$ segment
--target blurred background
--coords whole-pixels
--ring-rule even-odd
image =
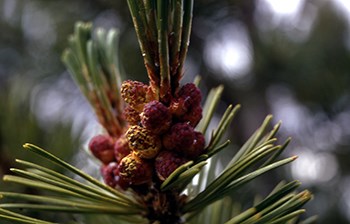
[[[319,215],[319,223],[350,223],[350,0],[296,0],[290,1],[268,0],[195,0],[192,37],[186,66],[184,82],[192,81],[195,75],[201,74],[203,92],[222,83],[226,86],[219,113],[230,103],[240,103],[242,108],[229,135],[236,145],[242,144],[259,125],[267,114],[274,114],[274,122],[283,121],[279,136],[282,140],[291,135],[293,140],[284,155],[299,155],[299,160],[272,175],[261,177],[252,188],[256,191],[268,192],[281,179],[299,179],[303,183],[302,188],[310,188],[316,197],[307,206],[307,216]],[[76,21],[92,21],[95,27],[116,27],[121,31],[120,57],[128,78],[147,81],[146,75],[126,1],[102,0],[49,1],[45,0],[0,0],[0,176],[9,172],[9,168],[15,166],[14,158],[36,159],[21,149],[23,143],[28,142],[36,144],[67,160],[77,164],[86,162],[81,155],[81,145],[98,130],[98,126],[92,111],[65,69],[60,59],[62,51],[67,45],[67,38],[72,32]],[[1,191],[17,187],[0,183]]]

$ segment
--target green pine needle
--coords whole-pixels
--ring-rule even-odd
[[[171,87],[170,69],[169,58],[168,31],[169,33],[168,26],[168,7],[169,1],[157,1],[158,5],[157,5],[158,39],[159,60],[160,72],[160,79],[161,77],[160,85],[160,89],[161,99],[166,96],[169,92]]]
[[[89,23],[76,22],[74,34],[69,38],[70,47],[63,52],[62,59],[77,84],[86,98],[94,109],[99,121],[106,129],[110,135],[117,137],[121,135],[122,128],[125,124],[125,120],[121,119],[122,107],[122,103],[119,90],[121,83],[121,76],[119,60],[117,53],[118,51],[118,31],[114,29],[107,31],[98,28],[95,34],[95,38],[93,38],[92,25]]]
[[[48,222],[37,219],[27,216],[19,214],[18,213],[7,210],[0,207],[0,219],[3,218],[3,219],[12,221],[20,223],[37,224],[53,224],[52,222]],[[1,194],[0,197],[1,199]]]
[[[34,145],[27,143],[23,146],[23,147],[39,155],[53,163],[54,163],[72,172],[81,177],[92,184],[104,190],[105,190],[125,202],[137,205],[139,205],[131,199],[120,192],[104,184],[103,184],[94,178],[78,169],[68,163],[65,162],[57,157],[46,151]]]
[[[202,133],[205,134],[211,120],[213,116],[217,106],[220,100],[224,87],[221,85],[217,87],[212,89],[211,89],[206,99],[203,109],[203,117],[200,122],[197,126],[196,129]]]

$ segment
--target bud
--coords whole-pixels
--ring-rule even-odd
[[[123,115],[126,121],[131,125],[135,125],[139,124],[140,120],[140,113],[136,110],[131,107],[132,106],[128,106],[124,109],[123,114]]]
[[[115,175],[114,171],[118,169],[118,164],[116,162],[112,162],[107,165],[103,165],[101,168],[101,173],[104,181],[106,185],[107,185],[113,188],[117,185],[117,181],[115,179]]]
[[[119,175],[122,181],[126,182],[130,185],[138,185],[151,182],[152,178],[152,172],[153,170],[152,166],[149,161],[141,159],[133,153],[131,153],[122,159],[119,164]]]
[[[114,188],[117,186],[121,187],[122,189],[126,190],[128,186],[128,184],[122,180],[119,176],[119,167],[118,163],[114,162],[112,162],[107,165],[102,166],[101,169],[101,173],[105,183],[109,186],[113,188]]]
[[[155,167],[158,178],[162,181],[163,181],[174,171],[180,166],[188,161],[188,160],[171,151],[163,151],[158,154],[158,155],[155,160]]]
[[[141,158],[148,159],[154,158],[157,155],[161,148],[161,141],[159,137],[157,135],[153,134],[145,128],[135,125],[136,126],[131,126],[126,133],[126,135],[130,149],[134,152],[134,154]]]
[[[121,95],[125,102],[127,103],[136,110],[141,111],[143,107],[143,106],[146,102],[146,94],[148,90],[148,86],[141,82],[129,80],[127,80],[122,83],[121,90]]]
[[[114,161],[114,141],[111,136],[105,135],[98,135],[93,137],[90,141],[88,146],[92,154],[102,162],[102,163],[107,164],[113,161]]]
[[[199,105],[200,105],[201,101],[201,93],[199,89],[195,84],[191,83],[188,83],[183,86],[182,86],[177,95],[177,98],[181,98],[185,100],[185,105],[187,108],[192,107]]]
[[[198,132],[195,132],[195,135],[194,140],[192,146],[185,150],[185,154],[188,158],[192,159],[196,159],[197,158],[201,155],[205,153],[205,139],[202,133]]]
[[[184,115],[188,110],[188,108],[184,106],[185,102],[184,102],[185,100],[181,98],[178,99],[174,98],[171,102],[169,107],[171,114],[175,116],[176,117],[180,117]]]
[[[168,130],[170,126],[172,121],[172,117],[169,110],[165,105],[158,101],[151,101],[144,106],[143,111],[141,114],[141,122],[143,126],[144,127],[148,130],[155,134],[160,134]]]
[[[199,106],[201,102],[201,93],[199,89],[192,83],[188,83],[181,87],[181,88],[177,94],[176,93],[176,98],[173,99],[170,105],[170,109],[172,113],[173,114],[178,117],[182,116],[183,115],[192,108]]]
[[[192,108],[186,113],[180,117],[179,118],[180,121],[184,122],[188,122],[192,127],[196,127],[199,122],[202,118],[202,109],[200,105],[197,106]]]
[[[164,135],[163,140],[163,145],[166,149],[170,150],[174,150],[178,152],[182,152],[188,148],[193,144],[194,138],[195,136],[193,127],[192,127],[187,123],[177,123],[171,127],[170,131]]]
[[[129,147],[127,138],[123,135],[115,142],[114,147],[114,155],[117,162],[120,162],[122,158],[123,158],[128,155],[131,151],[131,149]]]

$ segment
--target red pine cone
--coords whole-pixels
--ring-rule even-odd
[[[155,160],[155,167],[158,178],[162,181],[163,181],[174,171],[180,166],[188,161],[188,160],[171,151],[163,151],[158,154],[158,155]]]
[[[145,84],[141,82],[129,80],[127,80],[122,83],[121,90],[121,95],[125,102],[127,103],[136,110],[141,111],[143,107],[146,102],[146,94],[148,90],[148,86]]]
[[[193,127],[187,123],[177,123],[171,127],[170,131],[164,135],[163,140],[163,145],[166,149],[170,150],[174,150],[178,152],[183,152],[193,144],[194,138],[195,136]]]
[[[131,151],[131,149],[129,147],[127,138],[123,135],[115,142],[114,147],[114,155],[117,162],[120,162],[122,158],[123,158],[128,155]]]
[[[137,157],[133,152],[122,159],[119,164],[119,175],[122,181],[126,182],[130,185],[140,185],[145,183],[149,183],[152,179],[152,173],[153,169],[151,163],[138,157]]]
[[[101,172],[103,179],[106,184],[107,185],[114,188],[117,184],[117,182],[115,178],[115,172],[118,168],[118,163],[114,162],[112,162],[106,165],[103,165],[101,168]]]
[[[126,121],[131,125],[136,125],[140,123],[138,122],[142,121],[140,119],[140,113],[136,110],[130,106],[128,106],[124,109],[123,114],[123,115]]]
[[[109,186],[113,188],[114,188],[117,186],[118,186],[124,190],[126,190],[128,186],[128,183],[125,182],[120,178],[119,173],[119,167],[118,163],[114,162],[112,162],[107,165],[102,166],[101,169],[101,173],[105,183]]]
[[[197,125],[200,121],[202,118],[202,107],[199,105],[196,106],[192,108],[186,113],[180,117],[179,116],[179,120],[183,122],[187,122],[193,127],[197,126]]]
[[[181,98],[184,99],[185,107],[189,108],[192,107],[199,105],[200,105],[201,101],[201,93],[199,89],[195,84],[191,83],[188,83],[183,86],[182,86],[177,95],[177,98]]]
[[[148,130],[155,134],[159,134],[163,133],[168,130],[170,126],[172,121],[172,117],[170,112],[168,108],[165,105],[158,101],[151,101],[144,106],[143,111],[141,114],[141,122],[144,127]]]
[[[171,114],[175,116],[175,117],[179,117],[183,116],[187,112],[189,108],[185,107],[185,100],[181,98],[177,99],[178,98],[174,98],[171,102],[169,108],[171,112]]]
[[[113,161],[114,161],[114,142],[113,138],[107,135],[98,135],[93,137],[90,141],[88,146],[92,154],[102,162],[102,163],[107,164]]]
[[[192,146],[188,148],[185,152],[185,154],[188,158],[192,159],[196,159],[199,156],[205,153],[205,139],[202,133],[200,132],[195,132],[195,137]]]
[[[126,133],[126,136],[128,140],[129,146],[134,153],[141,158],[148,159],[154,158],[157,155],[161,148],[161,141],[158,135],[153,134],[145,128],[135,125],[130,127]]]
[[[194,86],[196,85],[192,83],[188,83],[181,87],[181,88],[177,94],[175,99],[173,99],[170,105],[171,113],[178,117],[179,117],[183,115],[192,108],[199,106],[201,102],[201,93],[198,87]]]

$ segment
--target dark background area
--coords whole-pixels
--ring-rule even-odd
[[[350,223],[350,4],[347,0],[321,1],[296,0],[292,1],[264,0],[260,1],[246,0],[196,0],[192,36],[185,72],[184,82],[191,81],[195,75],[201,74],[203,92],[222,83],[225,87],[220,113],[228,103],[240,103],[242,108],[229,135],[236,145],[242,144],[259,125],[267,114],[274,114],[274,123],[282,119],[281,138],[292,136],[293,140],[284,155],[299,155],[299,159],[276,174],[285,179],[300,179],[303,183],[303,188],[310,188],[316,197],[307,206],[307,216],[319,214],[319,223]],[[26,142],[37,144],[63,158],[79,165],[81,161],[82,144],[99,129],[90,107],[80,93],[62,64],[60,57],[67,44],[68,35],[72,33],[76,21],[92,21],[95,27],[116,27],[121,31],[120,55],[127,77],[143,81],[147,79],[126,1],[98,0],[53,1],[45,0],[0,0],[0,175],[8,173],[9,168],[15,166],[13,158],[27,158],[32,156],[20,148]],[[264,176],[255,185],[256,191],[270,190],[277,183],[276,178]],[[15,188],[0,182],[1,191]]]

